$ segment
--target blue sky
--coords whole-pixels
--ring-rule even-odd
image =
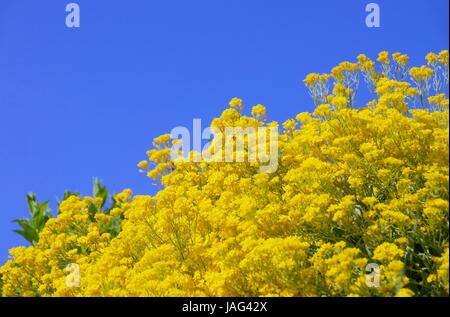
[[[81,10],[81,26],[78,30],[65,27],[66,0],[1,0],[0,8],[0,263],[6,260],[8,248],[27,243],[11,231],[17,227],[10,221],[27,215],[25,196],[27,192],[36,191],[40,200],[51,200],[54,210],[56,200],[67,188],[90,194],[93,177],[100,177],[113,192],[131,187],[137,194],[155,193],[151,183],[136,167],[136,163],[145,158],[153,138],[179,125],[191,127],[193,118],[202,118],[204,125],[223,111],[231,97],[242,97],[248,109],[257,102],[266,105],[270,119],[283,121],[302,111],[313,110],[312,103],[301,81],[310,72],[327,72],[341,60],[353,61],[360,52],[374,58],[380,50],[407,52],[413,64],[421,64],[426,53],[448,48],[448,0],[397,1],[376,1],[381,9],[381,28],[367,28],[365,24],[365,5],[372,1],[226,0],[77,0]]]

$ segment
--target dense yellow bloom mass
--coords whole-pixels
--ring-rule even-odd
[[[98,212],[98,198],[72,196],[61,202],[59,217],[48,220],[35,246],[12,248],[9,261],[0,269],[3,296],[384,296],[400,296],[449,295],[449,216],[448,212],[449,166],[448,51],[437,54],[427,55],[428,66],[407,69],[409,57],[400,53],[381,52],[377,64],[364,55],[358,55],[358,63],[342,62],[328,74],[309,74],[304,81],[318,107],[312,114],[303,112],[283,123],[267,122],[266,108],[260,104],[253,107],[251,116],[244,116],[242,99],[234,98],[221,116],[213,120],[212,125],[221,129],[225,127],[282,127],[278,142],[279,159],[277,172],[268,174],[258,173],[259,162],[240,163],[171,161],[170,148],[176,141],[167,134],[155,139],[146,159],[137,164],[154,181],[161,182],[161,190],[154,196],[134,196],[129,189],[116,195],[114,208],[108,213]],[[356,107],[355,96],[360,76],[376,94],[375,99],[363,107]],[[66,266],[72,263],[79,265],[80,285],[68,284]],[[368,264],[375,264],[379,269],[379,285],[367,284]],[[112,235],[108,228],[115,223],[120,223],[120,233]]]

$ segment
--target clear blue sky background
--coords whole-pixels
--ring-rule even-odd
[[[354,60],[360,52],[373,57],[381,50],[399,51],[410,54],[413,65],[421,63],[426,53],[448,48],[448,0],[392,0],[376,1],[381,6],[381,29],[368,29],[365,24],[365,5],[371,1],[229,0],[78,0],[81,10],[81,29],[68,29],[65,25],[65,6],[70,0],[0,0],[0,263],[6,260],[8,248],[27,243],[11,231],[17,227],[11,220],[28,215],[24,196],[27,192],[36,191],[40,200],[51,200],[54,210],[56,200],[67,188],[89,194],[94,176],[101,177],[111,190],[116,191],[129,187],[137,194],[154,193],[150,181],[137,170],[136,163],[144,158],[153,137],[166,132],[179,125],[190,127],[194,118],[201,118],[207,123],[227,106],[228,100],[235,96],[243,98],[247,108],[256,103],[267,105],[270,118],[281,121],[302,111],[312,110],[312,103],[301,81],[308,72],[325,72],[342,60]]]

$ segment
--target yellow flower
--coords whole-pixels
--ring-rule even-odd
[[[446,109],[448,109],[449,105],[449,100],[450,99],[446,98],[445,94],[442,93],[437,95],[428,97],[428,100],[429,104],[433,105],[443,110]]]
[[[397,62],[400,65],[404,67],[408,64],[409,58],[409,56],[405,54],[402,54],[397,52],[392,54],[393,60]]]
[[[383,51],[378,54],[377,62],[378,61],[383,64],[389,64],[389,55],[388,51]]]
[[[400,249],[394,244],[386,242],[384,242],[379,246],[375,249],[373,259],[382,262],[390,262],[396,259],[398,259],[404,256],[404,251]]]
[[[138,166],[139,167],[143,169],[148,169],[149,165],[147,160],[143,160],[141,161],[137,164]]]
[[[320,79],[320,75],[316,73],[312,73],[307,75],[303,82],[304,82],[307,87],[311,87]]]
[[[283,123],[283,128],[287,130],[294,130],[297,125],[297,124],[293,119],[289,119]]]
[[[318,106],[313,113],[313,115],[318,116],[324,117],[328,117],[331,113],[331,109],[329,104],[322,104]]]
[[[311,120],[311,118],[310,114],[306,112],[301,112],[303,113],[299,113],[296,117],[297,121],[302,122],[300,123],[305,123]]]
[[[170,141],[171,137],[170,134],[164,134],[158,137],[153,140],[154,142],[155,143],[166,144]]]
[[[332,99],[332,104],[338,108],[344,108],[348,105],[348,101],[346,97],[341,96],[337,96]]]
[[[432,69],[429,68],[425,66],[420,66],[422,67],[412,67],[409,72],[411,77],[415,80],[419,81],[423,81],[427,80],[431,77],[433,73]]]
[[[389,65],[389,53],[380,52],[381,72],[376,71],[373,61],[361,53],[356,64],[342,61],[328,74],[310,74],[304,79],[316,107],[313,112],[302,112],[282,124],[283,130],[276,140],[276,171],[269,173],[258,172],[265,156],[258,152],[257,159],[228,163],[221,148],[207,150],[223,160],[213,161],[188,153],[190,160],[174,161],[170,157],[171,147],[178,141],[165,134],[155,138],[146,159],[137,164],[159,188],[155,193],[134,196],[129,188],[113,197],[110,204],[102,207],[103,198],[71,196],[62,201],[56,217],[46,221],[35,245],[11,249],[8,261],[0,267],[1,296],[226,296],[237,297],[258,296],[449,296],[449,243],[448,230],[449,136],[448,86],[433,95],[428,94],[437,79],[445,79],[448,50],[427,57],[430,67],[412,67],[411,78],[406,78],[407,55],[392,53],[393,65]],[[266,120],[266,108],[261,105],[254,106],[249,114],[243,113],[242,99],[233,98],[223,113],[212,120],[211,126],[222,131],[226,128],[246,128],[279,127],[279,122]],[[378,95],[364,107],[355,100],[359,77]],[[65,281],[75,278],[65,269],[78,267],[81,275],[81,287],[68,287]],[[369,263],[378,275],[379,285],[372,288],[367,284]],[[269,149],[273,141],[268,138],[259,147]],[[243,148],[256,150],[247,137]],[[233,146],[230,150],[235,157],[242,149]],[[422,109],[416,109],[417,101],[425,102]],[[212,140],[213,146],[221,142],[216,135]]]
[[[253,116],[258,119],[261,118],[267,119],[266,109],[263,105],[259,104],[252,108],[252,116]]]
[[[448,67],[449,63],[449,54],[448,50],[444,50],[440,52],[438,58],[438,62]]]
[[[397,292],[396,297],[412,297],[414,296],[414,292],[411,290],[407,288],[402,288]]]
[[[430,65],[432,65],[439,61],[439,56],[432,52],[430,52],[430,53],[426,55],[427,64]]]
[[[230,100],[229,105],[230,107],[238,111],[239,113],[243,108],[243,103],[242,99],[235,97]]]

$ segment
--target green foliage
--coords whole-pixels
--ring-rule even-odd
[[[65,191],[63,196],[62,200],[58,200],[58,208],[60,204],[64,201],[71,196],[76,196],[81,197],[80,193],[69,191]]]
[[[108,198],[109,194],[109,193],[106,187],[102,185],[101,181],[96,178],[94,178],[93,189],[93,196],[95,197],[99,197],[103,199],[101,206],[102,207],[104,206]]]
[[[46,222],[52,217],[51,211],[48,207],[48,201],[41,204],[37,201],[35,192],[27,195],[27,203],[31,218],[25,218],[14,220],[21,228],[21,230],[13,230],[23,237],[33,245],[37,243],[39,239],[39,234],[44,227]],[[103,185],[101,180],[94,178],[93,185],[93,197],[100,198],[102,199],[101,206],[90,205],[88,211],[91,219],[95,220],[95,214],[101,212],[108,214],[117,205],[113,195],[110,197],[107,187]],[[116,216],[109,226],[101,229],[104,232],[109,232],[114,238],[121,230],[121,225],[120,227],[121,218]],[[59,207],[61,203],[71,196],[76,196],[81,197],[81,193],[70,191],[65,191],[62,199],[58,201],[58,215],[59,213]],[[110,207],[106,208],[106,204],[109,198],[111,201]]]
[[[91,204],[92,208],[89,208],[89,212],[92,213],[93,218],[96,212],[102,212],[109,215],[111,210],[116,207],[116,201],[113,194],[110,198],[111,202],[110,207],[105,207],[109,197],[109,192],[106,186],[102,185],[102,182],[95,177],[93,185],[93,196],[97,198],[102,198],[101,208],[97,208],[97,207]],[[120,222],[121,224],[121,218],[117,216],[106,226],[102,226],[102,232],[107,232],[113,237],[117,236],[121,230]]]
[[[44,228],[45,224],[52,216],[51,212],[48,206],[48,201],[41,204],[37,200],[35,193],[31,193],[27,195],[27,203],[31,219],[25,218],[13,220],[23,229],[19,230],[13,230],[17,233],[23,237],[32,244],[36,244],[39,239],[39,234],[42,230]]]

